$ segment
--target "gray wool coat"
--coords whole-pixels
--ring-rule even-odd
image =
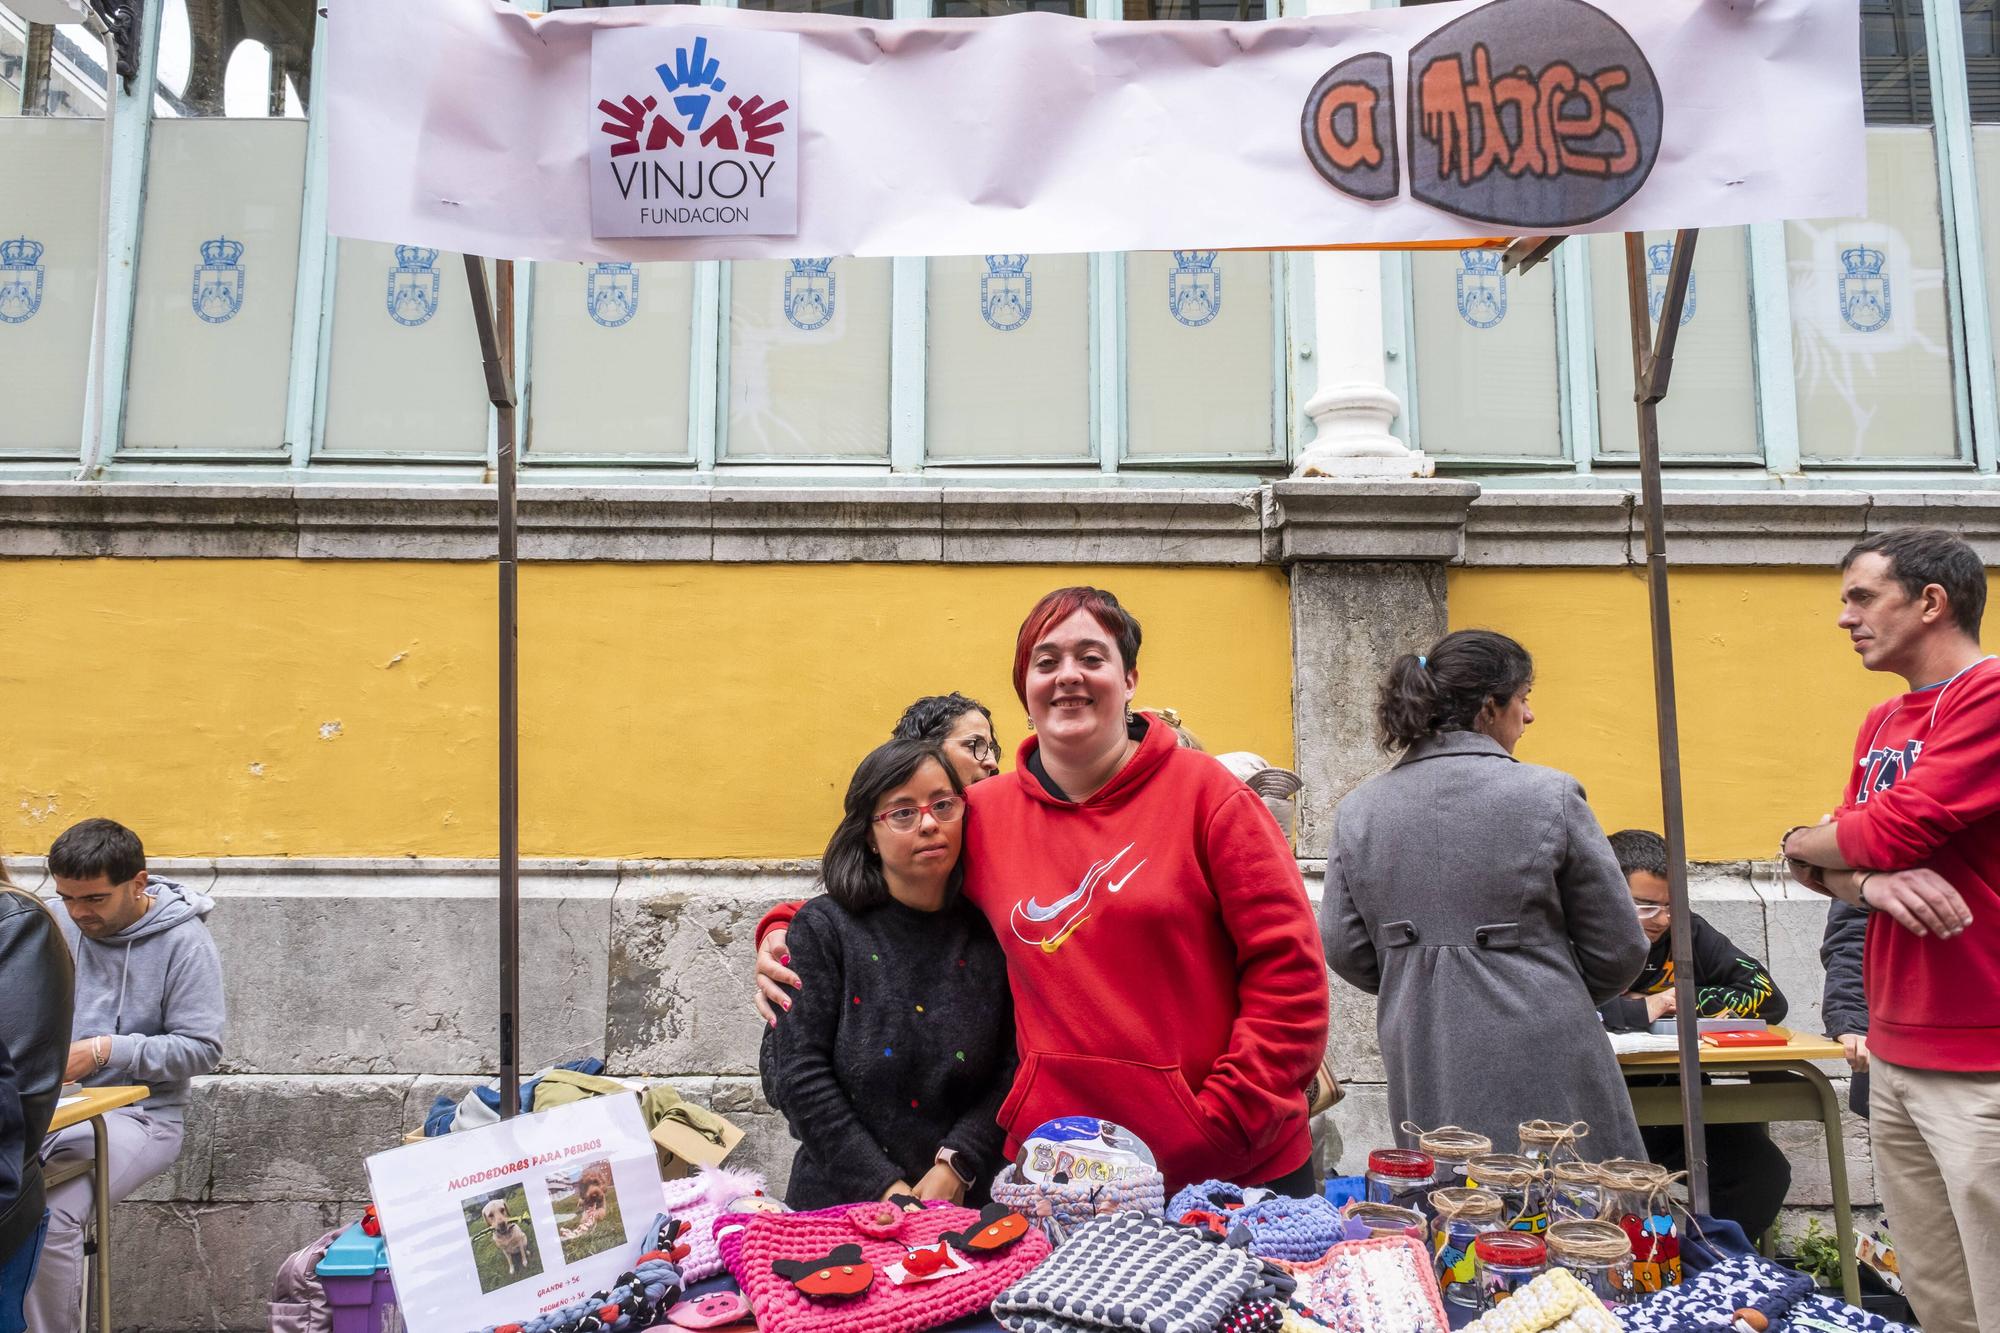
[[[1524,1120],[1588,1121],[1592,1132],[1577,1146],[1587,1158],[1646,1157],[1626,1089],[1595,1006],[1624,992],[1642,970],[1649,949],[1610,846],[1575,779],[1557,770],[1520,763],[1489,737],[1470,732],[1437,736],[1412,747],[1393,768],[1363,783],[1338,806],[1320,922],[1328,963],[1344,980],[1379,997],[1377,1019],[1393,1124],[1460,1125],[1490,1136],[1497,1151],[1513,1151]]]

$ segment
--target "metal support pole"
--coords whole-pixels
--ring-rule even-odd
[[[1644,234],[1627,232],[1624,239],[1642,483],[1661,786],[1671,914],[1671,955],[1674,967],[1681,1094],[1691,1206],[1698,1215],[1709,1211],[1708,1169],[1699,1064],[1700,1037],[1694,981],[1693,932],[1686,873],[1686,849],[1657,416],[1657,406],[1668,392],[1678,331],[1688,289],[1698,232],[1687,228],[1678,232],[1656,334],[1650,331]]]
[[[499,618],[499,973],[500,1117],[511,1118],[519,1108],[518,1012],[519,1000],[518,637],[516,462],[516,399],[513,383],[513,269],[510,261],[497,262],[498,314],[489,296],[483,259],[473,255],[464,257],[489,398],[497,412],[498,570]]]

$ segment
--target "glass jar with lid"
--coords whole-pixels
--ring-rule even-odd
[[[1422,1243],[1428,1240],[1429,1224],[1423,1213],[1414,1210],[1378,1202],[1356,1201],[1342,1209],[1347,1240],[1371,1239],[1388,1236],[1407,1236]]]
[[[1492,1191],[1501,1197],[1503,1204],[1501,1225],[1509,1229],[1538,1233],[1546,1229],[1548,1221],[1547,1207],[1543,1196],[1545,1173],[1539,1164],[1521,1155],[1495,1153],[1473,1158],[1467,1164],[1466,1185]]]
[[[1478,1308],[1480,1298],[1473,1247],[1479,1235],[1500,1229],[1502,1202],[1498,1195],[1486,1190],[1452,1187],[1434,1191],[1430,1199],[1433,1222],[1432,1245],[1436,1270],[1444,1300],[1466,1309]]]
[[[1424,1212],[1428,1209],[1428,1195],[1439,1184],[1434,1158],[1421,1150],[1383,1149],[1369,1153],[1366,1176],[1368,1201]]]
[[[1569,1220],[1553,1222],[1544,1236],[1550,1266],[1567,1269],[1608,1307],[1631,1303],[1638,1299],[1633,1269],[1633,1248],[1625,1230],[1616,1223],[1599,1220]]]
[[[1481,1309],[1491,1310],[1515,1294],[1547,1269],[1547,1250],[1542,1238],[1516,1231],[1490,1231],[1479,1236],[1473,1243]]]
[[[1484,1135],[1455,1125],[1447,1125],[1428,1130],[1405,1120],[1403,1130],[1414,1137],[1416,1148],[1431,1155],[1435,1161],[1437,1178],[1440,1188],[1463,1186],[1467,1163],[1473,1158],[1492,1153],[1493,1147],[1491,1139]]]
[[[1583,1161],[1562,1161],[1549,1168],[1547,1190],[1551,1223],[1568,1220],[1597,1220],[1604,1216],[1604,1195],[1598,1163]]]

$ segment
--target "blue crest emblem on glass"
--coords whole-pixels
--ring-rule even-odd
[[[423,325],[433,317],[438,309],[441,287],[441,276],[436,267],[439,251],[432,248],[404,245],[395,247],[396,266],[388,275],[386,310],[397,323],[412,327]]]
[[[194,271],[191,301],[193,311],[202,321],[217,324],[229,321],[240,311],[244,299],[246,274],[242,265],[245,243],[220,236],[200,243],[201,262]]]
[[[809,332],[825,327],[834,312],[836,280],[831,271],[832,257],[791,259],[790,271],[785,278],[783,292],[783,308],[787,320],[800,330]]]
[[[1456,307],[1466,324],[1476,329],[1491,329],[1504,320],[1507,312],[1507,285],[1502,269],[1503,252],[1497,249],[1473,248],[1460,251],[1461,268],[1456,277]]]
[[[1011,331],[1023,326],[1032,314],[1032,277],[1026,271],[1031,256],[1023,254],[984,255],[988,271],[981,281],[981,310],[986,322],[996,330]]]
[[[1888,324],[1892,311],[1890,278],[1885,271],[1886,257],[1883,251],[1865,246],[1857,246],[1840,251],[1840,259],[1843,270],[1839,282],[1839,299],[1842,318],[1854,330],[1865,333],[1877,332]]]
[[[1672,260],[1675,247],[1670,243],[1652,245],[1647,248],[1648,265],[1647,290],[1649,317],[1655,324],[1660,320],[1664,305]],[[1695,275],[1690,271],[1687,290],[1679,325],[1684,328],[1690,324],[1696,312],[1697,288]]]
[[[38,241],[22,236],[0,243],[0,323],[21,324],[33,317],[40,308],[44,291],[45,270],[41,263],[44,246]]]
[[[1169,306],[1174,318],[1185,326],[1199,327],[1210,322],[1219,314],[1221,306],[1221,274],[1215,267],[1217,252],[1213,250],[1189,251],[1172,251],[1176,267],[1169,274]]]
[[[586,287],[586,309],[591,319],[603,327],[616,328],[628,323],[639,310],[639,276],[632,262],[601,262],[592,265],[587,274]]]

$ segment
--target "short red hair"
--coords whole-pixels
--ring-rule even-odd
[[[1135,670],[1142,637],[1140,625],[1111,592],[1093,587],[1077,586],[1053,590],[1038,602],[1021,624],[1017,638],[1012,684],[1025,707],[1025,677],[1034,649],[1054,627],[1080,610],[1087,611],[1112,638],[1119,652],[1125,670]]]

